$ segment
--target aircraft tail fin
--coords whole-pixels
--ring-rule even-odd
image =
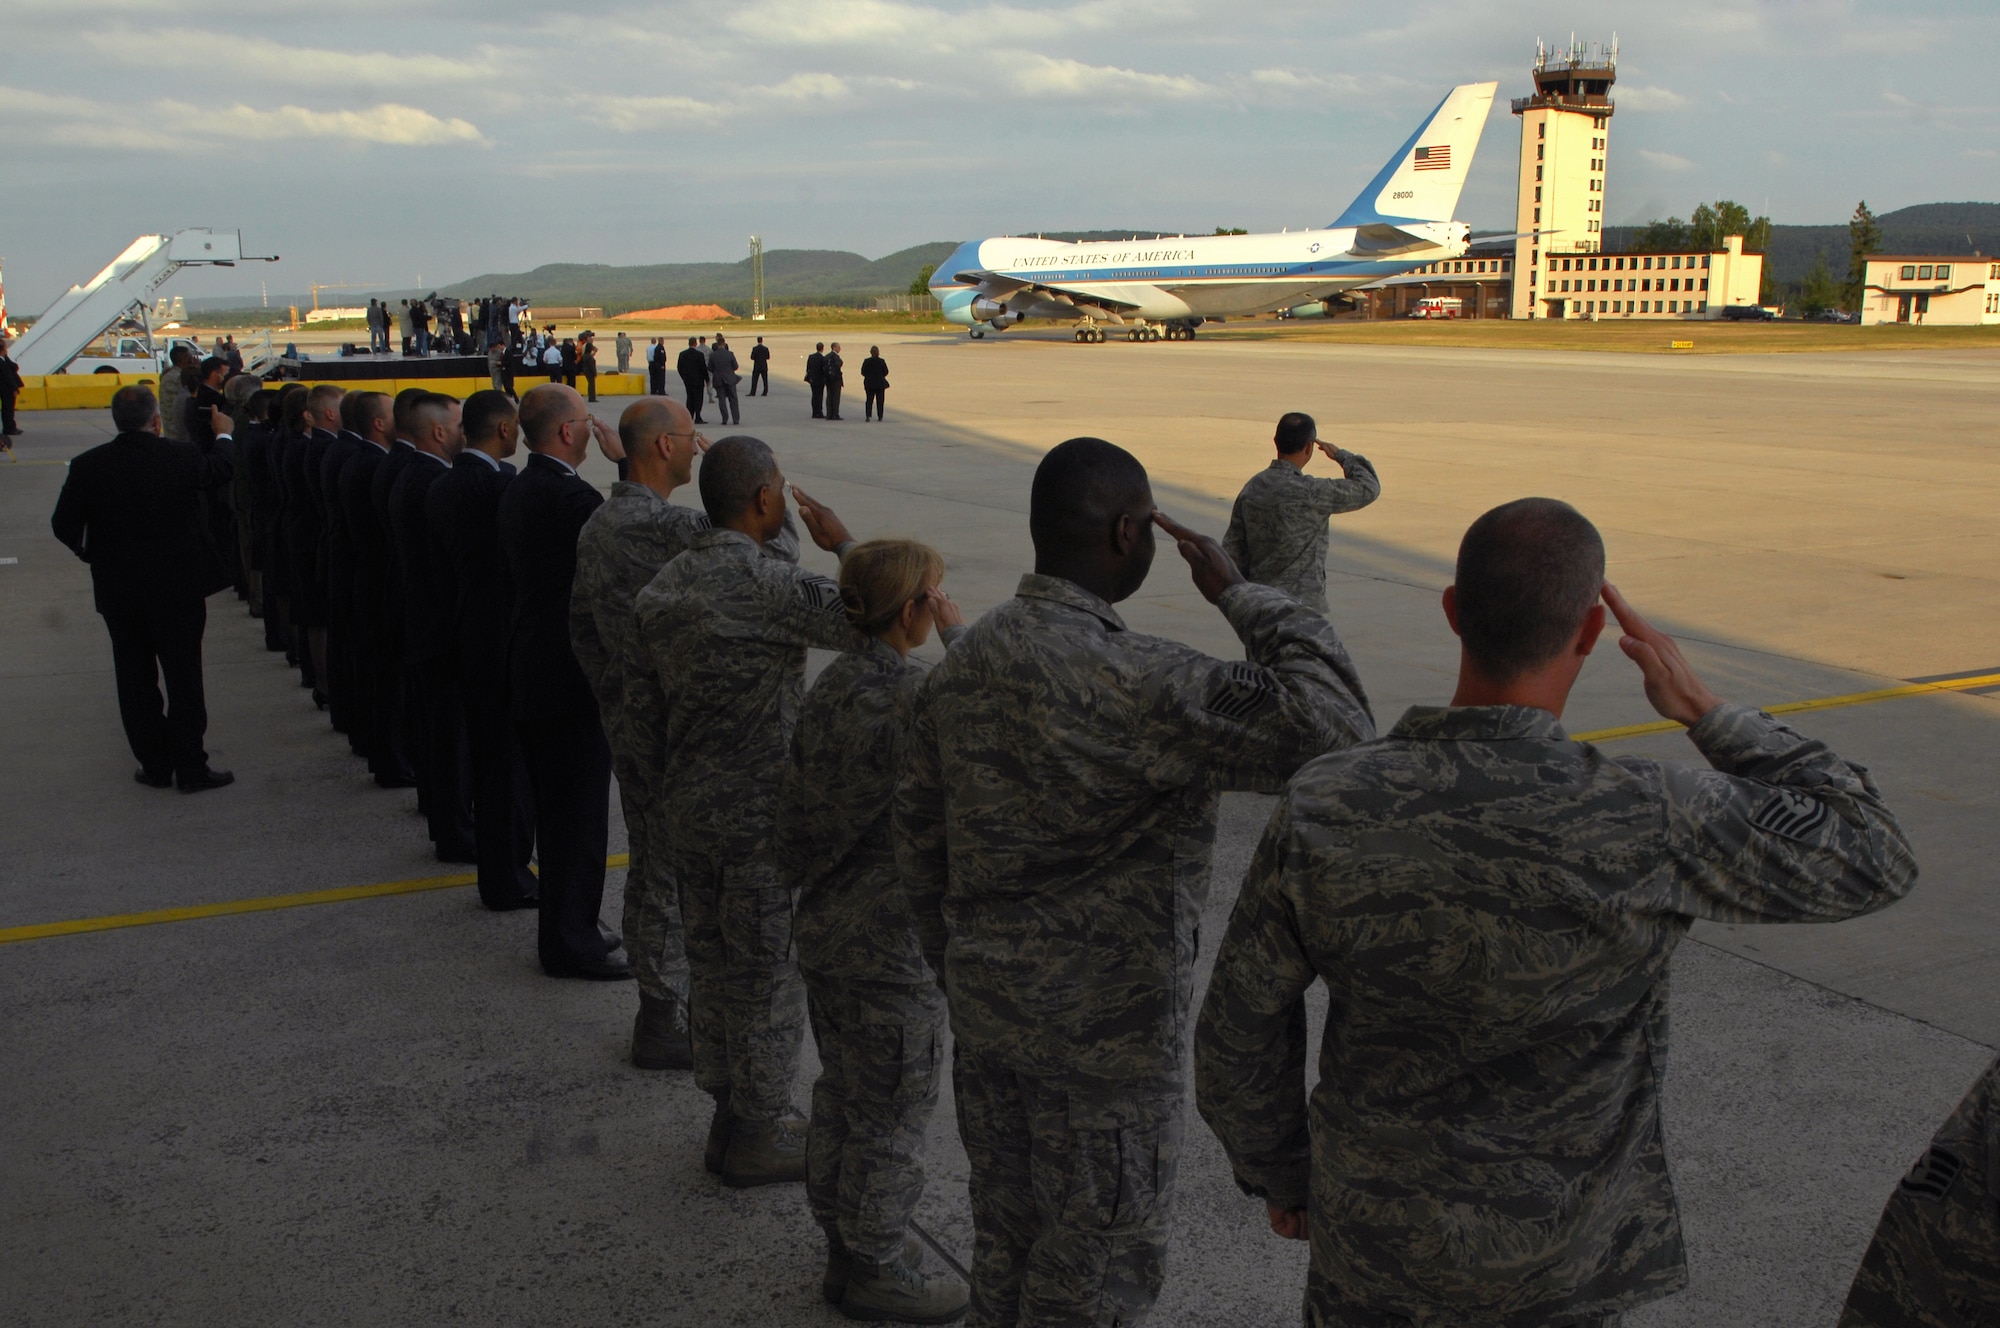
[[[1337,228],[1414,221],[1451,221],[1489,113],[1498,83],[1488,82],[1456,86],[1331,226]]]

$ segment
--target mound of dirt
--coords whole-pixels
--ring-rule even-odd
[[[712,322],[733,319],[737,317],[720,306],[713,304],[679,305],[631,312],[617,315],[614,321]]]

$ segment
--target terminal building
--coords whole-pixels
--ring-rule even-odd
[[[1869,255],[1866,263],[1860,313],[1861,324],[1938,324],[1971,325],[2000,323],[2000,263],[1982,257]]]
[[[1757,304],[1764,258],[1743,251],[1742,237],[1727,237],[1721,249],[1672,252],[1603,253],[1602,241],[1617,45],[1538,47],[1533,70],[1534,94],[1511,102],[1521,121],[1515,238],[1482,242],[1476,236],[1463,258],[1429,264],[1350,294],[1357,315],[1366,319],[1422,316],[1684,321],[1721,318],[1725,308]]]

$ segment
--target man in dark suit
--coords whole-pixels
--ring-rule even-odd
[[[599,921],[606,864],[611,761],[593,690],[571,650],[569,608],[579,531],[604,497],[577,474],[594,436],[605,456],[615,461],[623,454],[610,430],[594,418],[573,388],[553,384],[527,393],[519,410],[523,436],[533,455],[501,496],[496,522],[500,554],[512,595],[506,656],[508,699],[533,787],[540,861],[538,952],[545,974],[607,980],[631,978],[629,965],[607,942]]]
[[[864,420],[873,419],[879,422],[886,418],[885,396],[888,385],[888,366],[880,354],[879,347],[871,346],[869,356],[862,362],[861,373],[864,390]]]
[[[347,688],[350,742],[384,786],[409,787],[390,764],[382,742],[372,682],[377,655],[382,577],[373,557],[378,545],[372,534],[371,484],[375,472],[393,445],[392,399],[380,392],[352,392],[342,402],[343,433],[323,462],[333,535],[329,565],[333,633],[329,644],[344,662],[345,674],[336,666],[337,679]]]
[[[843,365],[839,343],[834,342],[825,357],[823,371],[825,386],[825,417],[829,420],[840,420],[840,400],[844,379]]]
[[[329,579],[328,514],[324,464],[328,451],[339,442],[341,404],[346,390],[333,384],[317,384],[308,390],[306,413],[309,435],[301,460],[307,504],[305,516],[311,527],[308,549],[311,560],[303,573],[312,586],[311,618],[307,633],[309,652],[315,675],[314,702],[328,711],[335,730],[347,734],[345,710],[334,711],[335,671],[331,649],[332,598]]]
[[[228,483],[228,456],[161,439],[159,402],[148,386],[122,387],[113,397],[112,415],[117,437],[74,458],[50,522],[55,536],[91,566],[96,610],[103,616],[111,640],[119,706],[128,741],[140,763],[135,779],[158,789],[174,785],[189,793],[225,786],[234,776],[211,768],[203,745],[206,723],[201,654],[207,595],[229,584],[204,524],[202,498]],[[158,686],[165,679],[165,707]]]
[[[371,688],[380,751],[376,764],[388,770],[387,779],[379,769],[376,781],[384,787],[416,787],[422,789],[417,768],[421,747],[413,732],[404,655],[403,579],[389,520],[389,496],[398,478],[419,457],[412,436],[414,403],[430,394],[423,388],[407,388],[396,394],[392,408],[392,446],[369,480],[368,511],[359,524],[366,573],[376,580],[363,611],[373,614],[371,674],[366,682]],[[398,782],[406,775],[411,784]]]
[[[359,433],[360,394],[342,393],[334,435],[317,452],[318,491],[322,521],[321,552],[322,577],[327,595],[326,651],[329,677],[325,685],[333,727],[347,736],[351,752],[366,757],[368,736],[367,699],[357,685],[353,548],[342,497],[341,476],[349,462],[368,446]]]
[[[465,440],[459,403],[443,395],[421,392],[407,410],[411,458],[394,481],[387,499],[385,524],[390,536],[401,617],[400,642],[412,732],[415,736],[421,804],[439,861],[469,863],[477,861],[472,798],[472,771],[462,695],[456,684],[450,605],[442,598],[447,579],[438,575],[428,536],[427,501],[430,490],[448,476]]]
[[[752,365],[749,394],[756,397],[759,383],[763,385],[763,396],[769,396],[769,382],[768,367],[771,353],[762,336],[758,336],[750,354]]]
[[[667,355],[663,338],[655,337],[648,352],[648,380],[649,395],[666,395]]]
[[[11,437],[21,435],[16,419],[16,402],[24,384],[17,365],[10,357],[8,341],[0,335],[0,448],[11,452]]]
[[[516,405],[503,394],[488,390],[471,394],[463,409],[464,448],[454,459],[450,472],[432,483],[425,497],[425,535],[436,602],[450,615],[453,680],[464,705],[467,737],[474,770],[474,826],[479,894],[484,905],[495,912],[537,906],[538,882],[528,866],[534,850],[535,815],[531,788],[513,724],[507,712],[504,665],[510,602],[497,548],[496,525],[500,498],[517,473],[508,459],[515,453],[518,435]]]
[[[676,362],[676,370],[684,386],[687,408],[695,423],[704,422],[702,412],[709,372],[706,358],[697,345],[696,338],[689,338],[687,348],[680,352]]]
[[[811,397],[811,417],[817,419],[824,418],[824,396],[826,384],[826,357],[824,353],[824,343],[815,343],[814,352],[806,358],[805,381],[809,385]]]

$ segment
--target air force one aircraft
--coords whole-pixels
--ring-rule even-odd
[[[1130,339],[1190,339],[1203,321],[1282,310],[1380,280],[1417,266],[1460,256],[1468,248],[1469,226],[1451,220],[1498,86],[1491,82],[1456,87],[1331,226],[1276,234],[1166,238],[1142,241],[1071,243],[1022,237],[995,238],[964,243],[932,274],[930,289],[941,301],[946,321],[969,327],[975,339],[1031,318],[1078,321],[1077,341],[1104,341],[1100,321],[1127,327]]]

